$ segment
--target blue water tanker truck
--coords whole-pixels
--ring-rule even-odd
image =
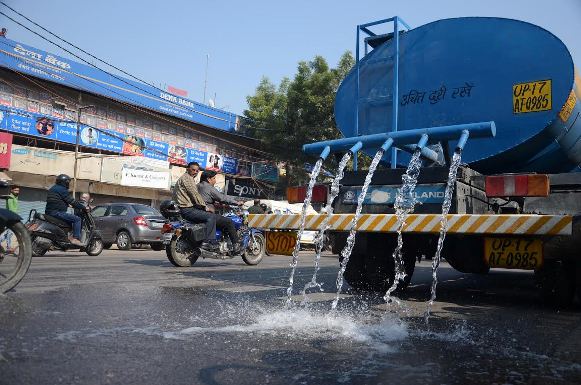
[[[398,17],[357,26],[356,64],[341,84],[336,94],[335,118],[343,139],[306,145],[303,150],[314,155],[341,154],[353,148],[373,157],[383,141],[392,138],[391,147],[384,155],[363,201],[363,215],[357,223],[356,244],[345,270],[345,280],[356,289],[385,291],[394,281],[394,261],[392,254],[396,244],[397,219],[394,214],[394,201],[412,152],[422,148],[422,167],[414,193],[417,202],[403,229],[403,256],[406,278],[398,284],[402,290],[409,283],[417,258],[434,256],[440,229],[440,216],[452,153],[462,147],[462,164],[458,172],[442,255],[452,267],[462,272],[485,274],[492,268],[527,269],[535,272],[542,298],[559,305],[567,305],[581,295],[581,242],[580,229],[581,197],[581,105],[581,79],[574,66],[570,52],[560,39],[545,29],[523,21],[490,17],[468,17],[440,20],[412,29]],[[342,179],[339,194],[333,203],[334,213],[329,223],[333,249],[338,254],[343,249],[367,172],[355,166]],[[277,228],[292,222],[263,219],[263,228]],[[318,230],[322,220],[307,217],[306,230]],[[391,27],[388,33],[378,33],[385,23]],[[426,138],[421,146],[418,141],[421,135]]]

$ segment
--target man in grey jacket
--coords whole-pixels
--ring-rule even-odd
[[[233,197],[224,194],[218,191],[214,186],[216,182],[216,172],[214,171],[206,170],[202,172],[200,182],[197,186],[198,190],[206,205],[210,210],[215,209],[214,204],[217,203],[224,203],[234,205],[241,205],[245,202],[237,200]],[[240,248],[238,236],[233,222],[229,219],[220,215],[216,215],[216,226],[224,231],[229,237],[234,247],[234,252],[236,253],[240,252]]]

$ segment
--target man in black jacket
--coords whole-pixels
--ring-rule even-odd
[[[83,204],[75,200],[69,192],[69,187],[71,178],[65,174],[61,174],[57,176],[55,184],[48,191],[45,212],[47,214],[62,220],[70,224],[73,230],[73,237],[69,236],[69,241],[73,244],[79,246],[83,246],[81,239],[81,218],[67,212],[68,207],[71,206],[75,209],[82,210],[89,210]]]

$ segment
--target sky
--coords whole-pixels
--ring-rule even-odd
[[[213,98],[216,107],[240,114],[247,108],[246,97],[253,94],[263,76],[278,84],[283,77],[293,77],[299,61],[310,60],[316,55],[322,55],[333,68],[346,50],[355,51],[355,26],[398,15],[413,28],[439,19],[467,16],[494,16],[518,19],[536,24],[552,32],[568,46],[577,67],[581,67],[581,0],[385,0],[381,1],[365,0],[350,1],[336,0],[295,0],[291,1],[257,0],[188,1],[118,0],[81,1],[77,0],[1,0],[40,25],[96,56],[138,77],[158,86],[171,85],[188,91],[190,99],[200,102],[207,102]],[[46,51],[70,58],[67,53],[0,15],[0,26],[8,29],[7,37]],[[1,11],[22,21],[20,17],[0,3]],[[376,32],[388,31],[386,26]]]

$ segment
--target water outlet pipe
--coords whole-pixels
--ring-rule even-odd
[[[345,138],[319,142],[303,145],[303,153],[315,155],[323,152],[324,148],[329,146],[331,152],[343,152],[348,150],[355,146],[360,141],[363,148],[379,147],[389,139],[393,140],[393,145],[401,148],[405,145],[410,144],[416,144],[419,138],[421,139],[424,134],[428,136],[426,144],[449,140],[455,140],[465,130],[469,131],[470,137],[477,138],[494,137],[496,133],[496,128],[493,121],[484,122],[416,129],[385,133]]]
[[[465,146],[468,139],[470,135],[470,132],[467,130],[463,130],[459,139],[456,147],[455,152],[459,153],[463,151],[464,146]]]

